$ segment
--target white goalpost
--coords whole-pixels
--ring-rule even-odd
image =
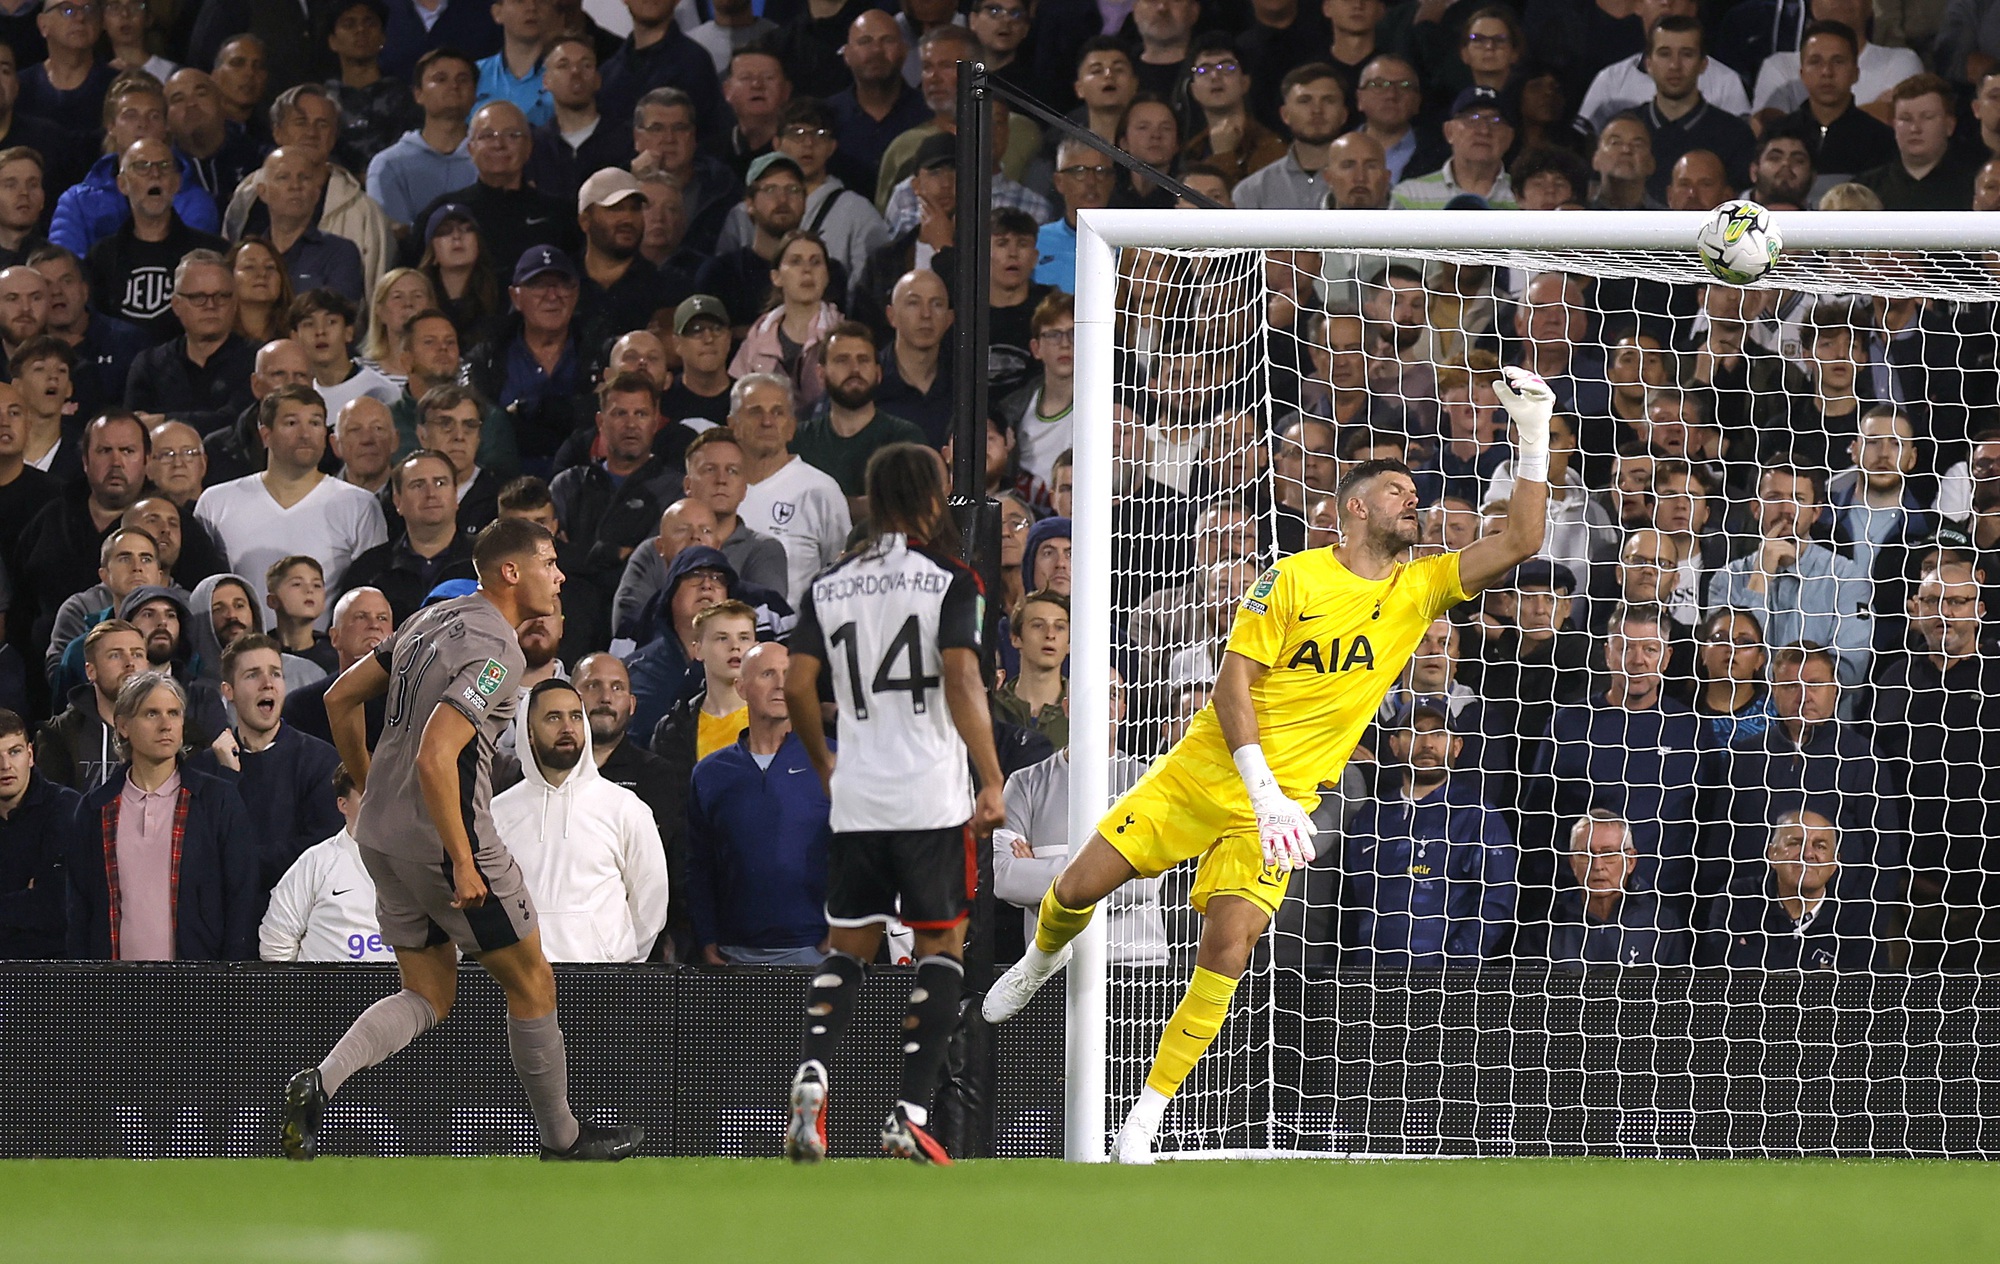
[[[1686,963],[1550,965],[1551,919],[1580,896],[1567,833],[1591,795],[1575,775],[1591,758],[1520,722],[1484,737],[1509,744],[1505,817],[1521,869],[1503,928],[1477,908],[1479,968],[1355,964],[1351,932],[1363,900],[1345,866],[1340,822],[1321,836],[1317,880],[1295,876],[1287,907],[1245,979],[1228,1024],[1167,1115],[1161,1157],[1442,1157],[1489,1154],[1989,1154],[2000,1150],[1999,1069],[1980,1051],[2000,1037],[1983,1016],[2000,997],[1978,929],[1953,939],[1962,909],[1945,877],[1932,897],[1920,820],[1901,819],[1865,865],[1841,852],[1845,884],[1867,869],[1876,947],[1821,971],[1753,971],[1727,959],[1732,928],[1776,872],[1728,849],[1778,819],[1717,824],[1748,797],[1723,797],[1756,743],[1740,727],[1700,748],[1681,783],[1649,799],[1657,836],[1641,821],[1629,889],[1670,906],[1689,947]],[[1385,398],[1436,444],[1447,422],[1436,384],[1486,372],[1479,347],[1527,343],[1525,285],[1549,271],[1579,277],[1576,323],[1594,349],[1630,338],[1646,393],[1722,398],[1715,382],[1696,382],[1710,322],[1694,240],[1707,212],[1344,212],[1091,210],[1079,214],[1076,254],[1074,485],[1070,679],[1070,837],[1086,839],[1113,799],[1114,733],[1146,729],[1139,758],[1157,754],[1216,644],[1212,629],[1133,651],[1126,624],[1145,588],[1135,583],[1133,453],[1173,450],[1173,440],[1145,435],[1163,358],[1194,355],[1217,365],[1191,466],[1245,440],[1269,447],[1288,418],[1379,431],[1315,413],[1312,354],[1274,366],[1264,321],[1274,301],[1298,309],[1283,337],[1329,351],[1309,316],[1363,317],[1371,376],[1429,384],[1429,397]],[[1743,324],[1768,342],[1769,374],[1730,397],[1772,434],[1832,388],[1810,345],[1834,304],[1845,304],[1858,381],[1916,420],[1933,501],[1989,410],[1964,399],[1908,398],[1918,363],[1942,345],[1944,315],[2000,303],[2000,216],[1970,213],[1777,212],[1785,252]],[[1162,885],[1169,960],[1115,966],[1102,911],[1079,938],[1067,976],[1064,1156],[1101,1163],[1189,971],[1192,945],[1184,875]],[[1588,576],[1577,576],[1576,623],[1593,625],[1624,605],[1620,553],[1659,520],[1618,519],[1617,490],[1598,483],[1641,461],[1608,438],[1630,430],[1616,415],[1592,420],[1574,463],[1600,476],[1582,492],[1609,506],[1609,527],[1590,518]],[[1423,302],[1492,324],[1426,333],[1436,360],[1395,362],[1397,343],[1370,306],[1391,264],[1424,278]],[[1717,672],[1701,654],[1722,560],[1701,561],[1699,526],[1672,537],[1683,550],[1656,601],[1693,619],[1692,672]],[[1758,485],[1771,447],[1729,433],[1737,473],[1711,497],[1712,539],[1754,551]],[[1280,500],[1270,458],[1256,454],[1235,491],[1263,540],[1250,577],[1274,560]],[[1843,781],[1839,799],[1765,786],[1757,811],[1825,811],[1846,848],[1872,810]],[[1880,667],[1865,638],[1838,647],[1843,723],[1865,721]],[[1808,463],[1821,491],[1860,459],[1821,435]],[[1114,662],[1144,660],[1146,679],[1122,681],[1136,718],[1114,725]],[[1756,629],[1790,629],[1778,599],[1759,589]],[[1478,294],[1434,291],[1435,277],[1489,276]],[[1142,313],[1121,306],[1147,283],[1174,298]],[[1751,692],[1771,698],[1773,638]],[[1214,489],[1197,474],[1179,490],[1198,508]],[[1758,732],[1781,728],[1776,702],[1758,701]],[[1929,926],[1934,902],[1942,947],[1910,948]],[[1603,631],[1578,629],[1602,674]],[[1177,538],[1162,546],[1204,558],[1203,539]],[[1187,517],[1159,520],[1159,531],[1194,536]],[[1694,595],[1665,586],[1683,572],[1701,577]],[[1674,381],[1654,382],[1651,336]],[[1135,285],[1134,252],[1162,261]],[[1623,793],[1609,797],[1623,820],[1641,815]],[[1949,439],[1924,431],[1950,407]],[[1179,582],[1207,583],[1186,561]],[[1692,451],[1662,465],[1702,464]]]

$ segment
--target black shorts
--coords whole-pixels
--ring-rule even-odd
[[[898,920],[915,929],[946,929],[967,917],[977,884],[977,867],[970,825],[939,829],[834,833],[829,848],[826,918],[832,926],[852,927]]]

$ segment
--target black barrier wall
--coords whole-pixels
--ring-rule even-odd
[[[1390,1155],[1788,1156],[1809,1154],[1993,1157],[2000,1146],[2000,978],[1801,975],[1631,969],[1587,976],[1518,968],[1459,974],[1257,975],[1167,1125],[1185,1146]],[[172,1157],[273,1155],[277,1089],[292,1071],[317,1059],[358,1011],[394,984],[388,967],[0,963],[0,1156]],[[806,976],[803,972],[558,966],[573,1098],[584,1115],[646,1124],[649,1154],[777,1155]],[[532,1151],[533,1125],[506,1058],[499,990],[468,967],[452,1019],[384,1067],[356,1076],[332,1109],[325,1152],[336,1154],[506,1154]],[[1059,985],[999,1031],[994,1137],[1001,1156],[1051,1156],[1060,1152],[1063,1036]],[[873,973],[834,1079],[831,1137],[835,1154],[876,1154],[876,1128],[895,1087],[907,970]],[[1160,977],[1113,981],[1110,1124],[1137,1088],[1178,984]]]
[[[1166,1126],[1190,1128],[1183,1146],[1401,1156],[1585,1155],[1664,1158],[1805,1156],[2000,1157],[2000,977],[1885,976],[1636,969],[1582,975],[1529,966],[1460,973],[1354,974],[1309,978],[1285,970],[1250,981],[1248,997],[1217,1041],[1227,1064],[1197,1071],[1214,1092],[1177,1105]],[[1147,1033],[1114,1044],[1115,1085],[1135,1095],[1159,1020]]]
[[[395,986],[392,967],[348,965],[0,963],[0,1157],[144,1157],[275,1156],[278,1092],[290,1073],[319,1059],[360,1010]],[[796,1060],[807,972],[702,970],[651,966],[557,966],[573,1104],[583,1116],[646,1125],[651,1155],[779,1155],[788,1085]],[[518,1154],[534,1151],[534,1124],[505,1052],[503,996],[475,967],[466,967],[449,1021],[383,1066],[355,1076],[330,1109],[322,1153],[355,1155]],[[894,1095],[900,1066],[899,1032],[912,972],[887,968],[871,975],[841,1057],[834,1066],[830,1140],[835,1155],[879,1154],[878,1127]],[[998,1034],[1002,1064],[1034,1071],[1003,1076],[995,1100],[996,1150],[1008,1156],[1053,1156],[1060,1148],[1061,1001],[1052,989]]]

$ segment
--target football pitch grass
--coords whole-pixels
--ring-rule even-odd
[[[730,1261],[986,1261],[1193,1264],[1208,1261],[1522,1261],[1879,1262],[2000,1260],[2000,1168],[1993,1164],[1883,1161],[1684,1162],[1547,1159],[1374,1162],[1187,1162],[1134,1170],[1024,1161],[965,1163],[945,1171],[867,1159],[796,1170],[778,1160],[636,1160],[615,1166],[552,1166],[525,1159],[324,1159],[307,1166],[275,1160],[161,1161],[21,1161],[0,1163],[0,1259],[12,1264],[436,1264],[521,1262]]]

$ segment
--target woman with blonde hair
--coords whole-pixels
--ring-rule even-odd
[[[436,306],[435,291],[428,277],[416,268],[400,267],[386,272],[374,288],[371,302],[369,327],[362,349],[361,361],[380,372],[399,387],[406,383],[409,369],[408,325],[416,314]]]
[[[245,237],[229,250],[226,261],[233,275],[236,300],[236,332],[253,346],[290,336],[291,325],[289,313],[295,295],[285,262],[273,244],[264,236],[253,235]]]
[[[814,231],[801,229],[783,237],[772,273],[772,305],[750,328],[729,367],[730,374],[739,380],[752,373],[780,373],[794,382],[800,414],[810,411],[825,393],[824,374],[817,348],[833,327],[844,319],[839,308],[824,299],[830,280],[830,258],[824,242]]]

